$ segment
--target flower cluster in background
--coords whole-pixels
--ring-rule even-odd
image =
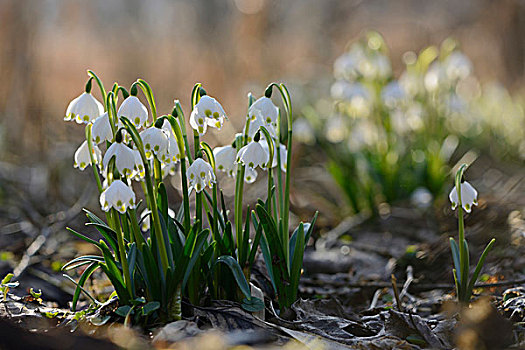
[[[449,38],[438,48],[431,46],[418,53],[408,52],[403,55],[404,71],[396,77],[393,73],[388,51],[382,37],[377,32],[370,32],[354,44],[334,62],[334,81],[330,90],[334,107],[332,115],[306,115],[308,124],[303,120],[297,121],[297,128],[301,127],[303,139],[311,143],[314,137],[327,154],[329,171],[344,192],[354,212],[367,211],[375,212],[380,203],[392,203],[397,200],[420,194],[435,197],[441,195],[451,166],[451,158],[458,157],[473,148],[490,154],[517,159],[525,158],[524,114],[521,105],[501,86],[490,84],[482,86],[473,73],[472,63],[459,49],[457,43]]]

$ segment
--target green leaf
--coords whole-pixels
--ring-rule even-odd
[[[256,227],[256,232],[253,241],[249,257],[248,258],[248,266],[251,268],[253,266],[257,250],[261,239],[262,233],[262,227],[261,225],[257,225],[255,226],[255,219],[254,221],[254,226]],[[252,213],[252,217],[256,216],[255,215],[253,210]]]
[[[73,312],[75,312],[77,303],[84,285],[87,280],[95,270],[99,267],[99,263],[95,262],[93,262],[84,271],[80,277],[78,283],[76,283],[76,288],[73,297],[72,302],[72,306],[71,308]],[[88,297],[89,297],[93,300],[94,298],[88,293],[87,292]]]
[[[117,237],[115,231],[114,231],[104,223],[100,224],[101,223],[96,223],[90,222],[92,223],[86,223],[86,226],[94,226],[101,235],[106,239],[113,251],[115,251],[118,255],[118,244],[116,238]]]
[[[4,285],[10,282],[13,277],[14,277],[14,274],[13,273],[9,273],[2,279],[1,284]]]
[[[65,229],[69,231],[79,238],[100,248],[101,250],[101,246],[100,243],[72,229],[68,227]]]
[[[256,297],[252,297],[251,299],[246,299],[248,298],[243,299],[243,304],[242,302],[241,307],[245,310],[249,312],[256,312],[264,309],[265,306],[263,301],[260,299]]]
[[[454,266],[456,270],[457,271],[461,272],[460,266],[460,260],[459,249],[456,242],[455,242],[454,238],[451,237],[449,240],[450,240],[450,242]],[[457,276],[458,278],[458,282],[460,285],[461,281],[461,276]]]
[[[209,234],[209,230],[205,229],[198,235],[191,253],[191,257],[185,268],[184,276],[182,284],[182,289],[184,289],[193,268],[197,260],[200,256],[200,253],[205,242]]]
[[[62,270],[69,270],[79,266],[78,263],[89,263],[96,262],[94,263],[104,262],[104,258],[100,256],[92,255],[84,255],[86,256],[81,256],[74,259],[70,261],[63,265]]]
[[[296,299],[298,288],[303,262],[305,243],[304,227],[303,222],[299,224],[296,246],[292,258],[292,262],[290,274],[291,275],[290,292],[290,304],[294,302]]]
[[[131,313],[133,312],[132,307],[128,305],[123,305],[125,306],[121,306],[114,312],[118,315],[122,317],[126,317],[127,316]]]
[[[37,292],[32,288],[30,288],[30,292],[31,296],[32,296],[37,299],[41,297],[42,293],[41,289],[40,288],[38,292]]]
[[[223,255],[216,260],[214,264],[221,263],[226,264],[229,268],[233,275],[240,289],[248,300],[252,299],[251,294],[250,287],[246,279],[238,262],[231,256],[227,255]]]
[[[142,313],[145,317],[146,316],[159,309],[160,307],[160,303],[156,301],[153,301],[146,304],[142,307]]]
[[[485,261],[486,257],[492,248],[495,242],[495,241],[494,237],[487,245],[481,255],[475,270],[469,283],[467,290],[467,294],[469,298],[472,293],[472,291],[480,273]]]

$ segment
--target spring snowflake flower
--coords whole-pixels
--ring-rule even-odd
[[[216,167],[217,170],[225,172],[230,176],[232,176],[234,171],[236,167],[236,162],[235,164],[236,159],[237,151],[232,145],[228,145],[221,147],[216,147],[213,151]]]
[[[269,97],[263,96],[255,101],[249,108],[249,114],[251,114],[250,111],[259,111],[265,123],[268,124],[276,125],[278,119],[279,111],[278,107],[274,105],[273,101]]]
[[[381,93],[381,97],[384,104],[389,107],[394,107],[400,103],[406,96],[405,92],[403,88],[397,81],[393,81],[388,84],[382,89]]]
[[[134,157],[134,166],[133,171],[131,175],[132,178],[137,181],[141,181],[144,179],[145,175],[145,170],[142,158],[139,151],[135,149],[136,150],[132,150]]]
[[[252,141],[245,146],[240,149],[237,155],[237,163],[240,163],[250,168],[254,169],[258,166],[263,169],[266,168],[267,164],[269,161],[269,155],[268,150],[263,147],[260,143],[256,141]]]
[[[244,181],[249,184],[250,184],[256,181],[258,175],[256,170],[248,167],[245,168]]]
[[[140,133],[140,136],[143,142],[145,150],[146,155],[150,160],[155,155],[160,158],[168,152],[169,145],[169,141],[168,134],[165,130],[153,126],[148,128]]]
[[[74,168],[78,168],[83,171],[88,165],[92,165],[91,162],[91,158],[89,154],[89,149],[87,141],[84,141],[79,147],[76,151],[74,157]],[[95,145],[93,145],[93,149],[92,151],[94,156],[95,164],[99,164],[102,157],[100,149]]]
[[[251,142],[256,133],[259,131],[261,126],[265,127],[269,133],[272,138],[276,139],[276,123],[267,123],[259,110],[254,109],[249,111],[248,117],[246,123],[249,123],[248,127],[247,142]],[[261,133],[261,139],[264,139],[265,137],[263,133]]]
[[[474,187],[465,181],[460,184],[462,206],[464,210],[468,213],[470,213],[473,205],[478,205],[477,198],[478,194]],[[452,209],[454,210],[458,207],[459,201],[456,187],[455,185],[449,195],[449,198],[452,204]]]
[[[190,191],[194,189],[198,192],[200,192],[207,186],[211,188],[212,184],[216,182],[215,173],[214,175],[213,169],[209,163],[205,161],[201,158],[197,158],[188,168],[186,173],[188,178],[190,187]]]
[[[106,112],[95,119],[93,123],[92,130],[92,138],[95,143],[99,144],[104,141],[111,141],[113,137],[113,134],[109,119],[108,113]]]
[[[279,149],[281,161],[281,170],[286,173],[287,157],[287,151],[286,147],[282,144],[279,144]],[[272,161],[272,168],[276,167],[278,165],[278,161],[277,148],[274,142],[274,153]],[[260,141],[261,146],[263,147],[265,151],[269,154],[269,152],[268,143],[264,140],[265,141]]]
[[[104,113],[104,107],[99,101],[95,99],[91,93],[85,92],[70,102],[67,108],[66,113],[64,120],[67,121],[75,120],[78,124],[87,123],[95,119]]]
[[[166,119],[163,124],[162,128],[169,136],[168,138],[169,144],[166,152],[162,153],[160,157],[162,162],[168,165],[172,163],[178,163],[182,157],[176,138],[172,130],[171,125]]]
[[[345,53],[335,60],[334,65],[334,76],[339,79],[345,79],[352,80],[357,77],[358,73],[358,67],[361,60],[365,59],[365,55],[362,48],[359,46],[354,46],[349,52]]]
[[[142,104],[138,97],[131,95],[123,101],[117,113],[119,118],[123,116],[130,120],[134,125],[138,128],[145,124],[148,119],[148,111],[146,107]]]
[[[100,196],[100,203],[103,211],[108,212],[112,208],[116,209],[120,213],[124,214],[128,208],[133,209],[135,206],[135,195],[132,189],[120,180],[115,180]]]
[[[446,58],[443,64],[446,75],[449,79],[453,81],[463,79],[467,77],[471,74],[472,70],[472,64],[468,57],[458,51],[454,51]]]
[[[107,150],[104,156],[103,161],[103,167],[106,171],[109,163],[114,156],[115,158],[115,165],[120,174],[124,176],[133,176],[133,171],[135,168],[136,161],[135,160],[135,154],[132,149],[128,147],[124,144],[120,142],[114,142]]]
[[[220,103],[215,99],[206,95],[203,95],[195,106],[190,116],[190,124],[192,128],[198,131],[201,136],[205,134],[208,126],[214,127],[220,129],[227,118],[226,114]]]
[[[445,87],[447,80],[445,70],[442,65],[438,62],[434,62],[430,67],[424,77],[424,85],[427,91],[434,92],[440,89]]]

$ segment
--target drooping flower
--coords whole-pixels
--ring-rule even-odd
[[[220,129],[227,118],[226,114],[220,103],[215,99],[206,95],[203,95],[195,106],[190,116],[190,124],[193,129],[197,130],[200,135],[204,135],[207,129],[207,126],[216,127],[214,128]]]
[[[215,159],[216,169],[220,171],[226,172],[230,176],[232,176],[236,166],[235,162],[237,153],[237,151],[232,145],[226,145],[228,146],[216,147],[213,151],[214,157]]]
[[[249,111],[247,120],[246,121],[247,125],[249,122],[248,129],[247,138],[247,142],[251,142],[256,134],[260,129],[261,126],[265,127],[269,133],[272,138],[276,138],[276,123],[267,123],[259,110],[254,109]],[[261,139],[264,139],[265,137],[263,133],[261,133]]]
[[[286,173],[287,157],[287,151],[286,147],[282,144],[279,144],[279,149],[281,161],[281,170]],[[274,153],[272,161],[272,168],[277,166],[278,165],[278,161],[277,148],[274,141]],[[261,145],[269,155],[269,151],[268,144],[265,139],[264,141],[260,141]]]
[[[135,195],[132,189],[120,180],[114,180],[111,184],[100,196],[100,203],[103,211],[107,212],[112,208],[123,214],[129,208],[133,209],[135,206]]]
[[[153,126],[148,128],[140,133],[140,136],[143,142],[145,150],[146,155],[150,160],[155,155],[160,158],[160,156],[166,154],[168,151],[169,144],[168,133],[163,129]]]
[[[172,130],[171,125],[166,119],[163,124],[162,128],[169,136],[169,144],[166,152],[161,154],[160,158],[162,162],[168,165],[172,163],[178,163],[182,157],[181,151],[180,151],[177,140]]]
[[[108,113],[106,112],[95,119],[93,123],[92,130],[92,138],[95,143],[99,144],[104,141],[111,141],[113,137],[113,134],[110,123]]]
[[[269,155],[268,151],[264,149],[260,142],[255,141],[251,141],[245,146],[240,149],[237,155],[237,163],[240,163],[250,168],[254,169],[258,166],[262,168],[262,169],[266,168],[267,164],[269,160]]]
[[[402,87],[397,81],[393,81],[388,84],[382,89],[381,93],[381,97],[385,105],[389,107],[393,107],[397,105],[400,101],[404,99],[406,95]]]
[[[78,124],[87,123],[95,119],[104,113],[104,107],[99,101],[95,99],[91,93],[85,92],[70,102],[67,108],[66,113],[64,120],[67,121],[75,120]]]
[[[84,141],[79,147],[76,151],[74,157],[74,168],[78,168],[83,171],[88,165],[92,165],[91,162],[91,158],[89,154],[89,149],[87,141]],[[94,160],[96,164],[100,163],[101,158],[102,158],[100,149],[95,145],[93,145],[93,149],[92,151],[94,156]]]
[[[251,114],[250,111],[259,111],[263,119],[266,124],[276,124],[278,119],[279,112],[278,108],[269,97],[263,96],[255,101],[249,108],[249,114]]]
[[[477,196],[478,194],[474,187],[465,181],[460,184],[461,196],[461,201],[463,209],[468,213],[470,213],[473,205],[478,205]],[[449,194],[449,198],[452,204],[452,209],[455,210],[459,204],[459,200],[457,190],[455,185]]]
[[[133,171],[131,175],[132,178],[137,181],[141,181],[144,179],[145,175],[145,170],[143,162],[139,151],[135,149],[136,150],[132,150],[134,157],[134,166]]]
[[[114,142],[107,150],[103,158],[103,167],[106,171],[109,163],[114,156],[115,158],[115,166],[121,175],[126,176],[133,176],[133,171],[135,168],[135,155],[132,149],[128,147],[124,144],[120,142]]]
[[[256,181],[258,175],[256,170],[248,167],[245,168],[244,181],[249,184],[250,184]]]
[[[146,107],[141,102],[138,97],[131,95],[123,101],[117,113],[119,118],[123,116],[130,120],[134,125],[138,128],[145,124],[148,119],[148,111]]]
[[[198,192],[200,192],[207,186],[211,188],[213,182],[215,184],[216,178],[213,169],[209,163],[205,161],[201,158],[197,158],[188,168],[186,173],[190,186],[190,190],[194,189]]]

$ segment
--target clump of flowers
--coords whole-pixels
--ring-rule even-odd
[[[434,198],[443,194],[452,158],[456,159],[458,152],[464,152],[473,147],[491,152],[497,152],[525,158],[525,133],[522,127],[525,117],[522,109],[504,89],[481,85],[473,73],[473,65],[454,40],[446,39],[439,48],[431,46],[418,53],[408,52],[402,56],[406,69],[397,77],[392,71],[388,50],[380,33],[371,32],[355,43],[333,63],[334,80],[330,92],[334,110],[328,115],[305,114],[308,124],[303,120],[296,121],[297,128],[301,127],[303,140],[312,143],[316,139],[327,155],[329,172],[342,189],[353,212],[376,212],[381,203],[393,203],[398,200],[412,197],[423,191]]]
[[[105,215],[105,221],[86,210],[90,225],[97,229],[104,239],[97,241],[69,228],[74,235],[98,247],[102,255],[77,257],[64,266],[64,270],[85,267],[78,281],[72,305],[75,310],[80,294],[85,293],[95,304],[100,303],[82,287],[95,270],[101,269],[112,283],[120,305],[117,313],[133,323],[145,322],[152,316],[163,321],[179,319],[181,298],[185,295],[193,304],[201,304],[208,296],[239,301],[246,310],[255,311],[264,308],[262,300],[252,296],[249,282],[251,269],[260,245],[282,311],[297,299],[298,282],[301,272],[304,248],[313,229],[313,223],[300,224],[290,238],[288,226],[289,216],[290,164],[292,138],[291,101],[286,86],[272,83],[258,101],[249,95],[250,108],[243,133],[237,135],[231,144],[213,149],[200,139],[206,133],[208,126],[219,130],[227,119],[224,109],[216,99],[208,96],[200,84],[196,84],[191,95],[192,110],[189,121],[193,135],[193,153],[190,149],[183,110],[177,99],[170,114],[158,116],[153,93],[148,83],[140,79],[133,83],[129,91],[116,83],[108,93],[94,72],[88,71],[89,76],[84,95],[71,102],[64,119],[86,124],[86,140],[75,153],[75,166],[82,170],[91,165],[98,189],[101,208]],[[256,208],[243,217],[243,183],[252,183],[257,178],[257,170],[267,171],[268,196],[258,201]],[[171,210],[163,177],[176,171],[176,163],[182,180],[182,202]],[[232,222],[216,177],[219,170],[235,178],[236,186]],[[287,147],[280,143],[280,113],[271,98],[273,88],[280,92],[287,116]],[[93,80],[99,86],[104,104],[99,102],[90,94]],[[149,111],[137,96],[140,90],[149,103]],[[190,194],[195,201],[195,212],[190,214]],[[256,229],[254,237],[250,239],[251,226]],[[123,100],[117,110],[121,95]]]

